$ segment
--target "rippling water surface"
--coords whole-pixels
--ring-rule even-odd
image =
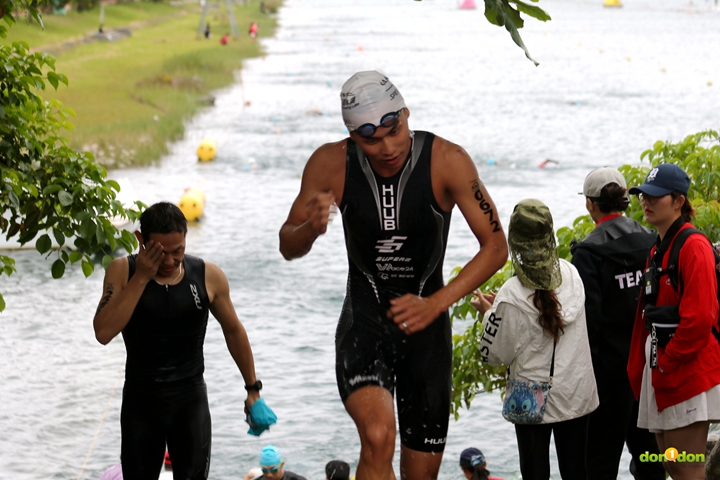
[[[189,122],[186,135],[157,166],[111,173],[129,177],[143,202],[178,201],[185,187],[198,187],[208,195],[204,220],[188,232],[188,252],[219,264],[229,276],[234,304],[250,335],[265,398],[279,416],[279,423],[259,439],[245,434],[243,382],[226,349],[219,325],[211,318],[206,343],[206,373],[214,431],[211,479],[238,479],[257,462],[259,450],[270,442],[282,448],[288,468],[314,479],[324,478],[323,465],[332,458],[344,458],[355,466],[360,444],[339,399],[334,381],[334,330],[344,294],[347,267],[339,218],[304,259],[286,263],[278,252],[277,233],[297,192],[303,165],[316,146],[345,136],[339,112],[339,91],[344,80],[357,70],[381,69],[399,86],[410,109],[412,128],[432,131],[465,147],[478,165],[481,176],[498,205],[505,224],[515,202],[531,195],[549,204],[558,228],[583,213],[582,182],[590,168],[639,162],[640,153],[662,138],[676,140],[702,129],[717,128],[720,109],[720,12],[710,10],[711,2],[662,0],[627,0],[623,9],[602,9],[602,1],[543,0],[541,4],[554,19],[546,24],[529,19],[521,34],[540,67],[526,60],[504,30],[488,25],[481,10],[461,11],[454,0],[285,0],[275,38],[264,40],[267,57],[246,62],[237,84],[218,93],[217,105]],[[18,273],[0,284],[8,305],[0,320],[0,479],[78,478],[95,479],[119,458],[119,415],[125,350],[120,336],[104,347],[95,342],[91,322],[101,291],[102,273],[86,279],[75,269],[58,282],[51,279],[49,265],[34,252],[16,253]],[[451,428],[440,479],[461,479],[456,459],[462,449],[473,444],[484,451],[494,476],[519,478],[513,426],[501,419],[499,395],[481,395]],[[477,244],[457,211],[452,224],[445,266],[446,273],[470,259]],[[220,149],[216,161],[198,165],[193,151],[205,135],[217,139]],[[536,168],[547,157],[560,161],[555,168]],[[625,456],[620,478],[628,479]]]

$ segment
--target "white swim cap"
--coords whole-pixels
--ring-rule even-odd
[[[378,125],[382,117],[388,113],[395,112],[406,107],[402,96],[398,90],[383,73],[375,71],[365,71],[356,73],[346,81],[341,90],[342,116],[347,129],[351,132],[366,124]]]

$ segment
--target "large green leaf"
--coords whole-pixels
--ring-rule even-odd
[[[36,244],[36,248],[42,255],[50,250],[52,246],[52,242],[48,234],[44,234],[37,239]]]
[[[72,205],[73,201],[73,197],[68,192],[64,191],[60,191],[58,194],[58,199],[61,205],[66,207]]]
[[[53,233],[56,240],[59,246],[63,246],[65,242],[65,237],[61,230],[57,228],[53,228]]]
[[[52,275],[54,279],[58,279],[62,277],[64,275],[65,269],[65,263],[62,259],[58,259],[52,264],[51,271]]]
[[[509,5],[509,0],[485,0],[485,17],[492,23],[499,26],[504,26],[510,34],[512,39],[518,46],[524,50],[526,57],[532,61],[536,66],[540,64],[532,58],[522,39],[517,29],[522,27],[522,22],[517,11]]]
[[[541,21],[548,21],[552,19],[545,11],[538,7],[533,5],[529,5],[525,3],[520,0],[509,0],[510,3],[516,4],[518,10],[521,12],[531,16]]]
[[[114,259],[115,258],[111,255],[107,255],[107,254],[103,256],[102,261],[102,265],[104,269],[108,269],[107,268],[109,265]]]
[[[82,270],[85,276],[85,277],[89,277],[93,272],[94,271],[94,267],[92,263],[86,260],[82,260]]]

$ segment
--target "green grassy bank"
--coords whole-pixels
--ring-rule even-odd
[[[70,84],[45,93],[47,98],[56,98],[77,113],[72,121],[76,129],[66,133],[74,149],[92,152],[99,163],[111,168],[152,163],[167,151],[167,142],[182,137],[183,122],[204,106],[202,101],[210,92],[233,82],[243,59],[261,55],[259,43],[250,39],[247,33],[250,22],[258,22],[260,37],[272,35],[276,24],[272,16],[261,12],[259,0],[250,1],[232,6],[240,35],[224,46],[220,44],[221,35],[231,32],[229,16],[224,2],[210,3],[207,20],[211,26],[211,39],[198,38],[197,31],[202,12],[198,3],[169,4],[145,2],[110,5],[105,6],[103,29],[107,36],[112,36],[115,29],[130,29],[131,36],[112,42],[96,38],[100,16],[99,9],[80,13],[70,12],[66,15],[44,15],[45,30],[20,20],[10,31],[6,42],[22,40],[27,42],[33,50],[51,53],[57,57],[56,70],[68,76]],[[265,7],[275,8],[271,2],[266,1]]]

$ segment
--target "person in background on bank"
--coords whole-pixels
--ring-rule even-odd
[[[326,464],[325,470],[326,474],[326,480],[350,480],[350,468],[349,464],[343,461],[339,460],[332,460]]]
[[[260,456],[260,463],[262,475],[258,480],[306,480],[306,478],[293,472],[284,469],[285,462],[279,449],[271,444],[262,449]]]
[[[204,373],[203,345],[210,311],[220,324],[229,350],[244,380],[247,393],[246,408],[254,412],[269,410],[260,396],[261,383],[256,377],[252,352],[246,332],[233,307],[227,278],[219,266],[185,254],[187,222],[179,208],[171,203],[161,202],[148,207],[140,216],[140,231],[135,232],[140,248],[138,254],[115,259],[108,265],[103,284],[103,294],[93,321],[96,339],[105,345],[122,332],[127,355],[121,414],[121,452],[123,475],[128,480],[158,478],[167,446],[172,458],[175,478],[208,479],[211,453],[211,424]],[[254,426],[257,436],[269,425]]]
[[[250,24],[249,31],[249,36],[254,40],[256,39],[258,31],[258,25],[255,21]]]
[[[482,359],[491,365],[508,365],[510,380],[545,382],[552,377],[541,424],[515,424],[522,480],[548,480],[550,476],[549,451],[551,436],[554,436],[561,477],[565,480],[583,480],[587,478],[586,459],[587,434],[589,414],[599,405],[587,335],[583,286],[580,276],[572,264],[558,257],[551,213],[546,205],[535,199],[527,199],[518,203],[511,215],[508,235],[512,264],[516,275],[508,280],[495,295],[478,292],[472,303],[484,317],[481,350]]]
[[[342,402],[357,426],[362,448],[356,474],[362,480],[395,478],[393,467],[396,433],[394,396],[396,388],[401,450],[400,477],[408,480],[436,479],[446,441],[450,409],[452,346],[448,307],[491,277],[507,260],[507,246],[497,210],[469,155],[459,146],[428,132],[412,131],[408,123],[410,112],[398,90],[385,75],[375,71],[357,72],[343,85],[340,98],[343,118],[350,135],[347,139],[321,146],[312,155],[304,170],[300,191],[280,232],[280,251],[288,261],[306,255],[318,237],[326,232],[332,216],[341,210],[349,263],[347,292],[336,334],[336,376]],[[442,266],[452,209],[457,205],[481,247],[451,284],[443,285]]]
[[[642,185],[631,188],[629,193],[639,195],[645,220],[656,228],[658,236],[650,254],[643,290],[635,321],[628,365],[628,373],[633,392],[639,400],[638,426],[655,433],[660,453],[671,447],[681,453],[704,454],[710,422],[720,422],[720,346],[712,331],[718,328],[718,306],[715,256],[711,244],[703,235],[695,234],[688,236],[679,252],[678,264],[674,273],[677,284],[673,284],[672,272],[668,274],[669,252],[677,236],[683,230],[691,227],[694,210],[688,198],[690,180],[687,174],[675,164],[661,164],[651,169]],[[701,480],[705,478],[703,462],[663,462],[664,467],[674,480]]]
[[[211,28],[209,23],[207,23],[204,32],[204,36],[207,40],[208,39],[211,37]]]
[[[487,462],[482,452],[476,448],[466,448],[461,454],[459,464],[466,479],[471,480],[504,480],[497,477],[491,477],[490,473],[487,469]]]
[[[623,446],[626,442],[635,468],[634,477],[639,480],[665,480],[665,471],[660,463],[640,461],[640,455],[646,452],[659,454],[654,434],[637,427],[638,404],[631,389],[627,373],[627,363],[642,275],[649,252],[655,241],[656,234],[633,220],[622,215],[629,205],[626,180],[616,168],[605,167],[594,170],[587,175],[583,187],[586,209],[597,226],[584,240],[572,246],[572,262],[582,279],[585,292],[585,308],[589,342],[600,405],[589,417],[587,459],[589,480],[617,480]]]

